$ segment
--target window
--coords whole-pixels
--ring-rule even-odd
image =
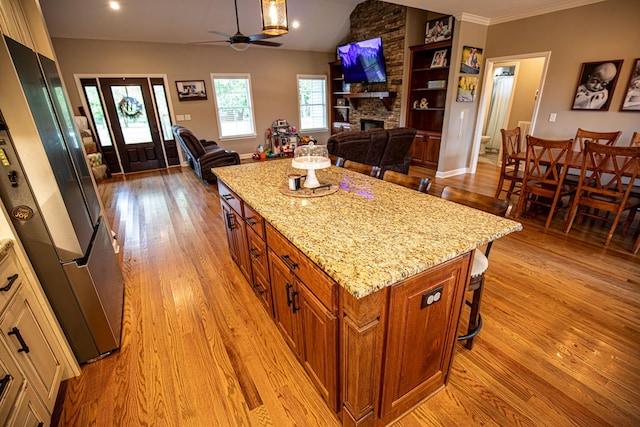
[[[326,76],[298,75],[298,91],[299,103],[300,125],[300,130],[327,130],[326,81]]]
[[[254,116],[252,107],[251,88],[249,75],[241,74],[224,75],[218,74],[212,74],[213,83],[217,113],[218,123],[220,131],[220,138],[245,137],[255,137],[255,133]]]
[[[160,120],[164,140],[169,141],[174,139],[172,131],[172,125],[164,85],[163,83],[155,83],[152,78],[152,84],[157,110]]]
[[[113,146],[109,129],[107,123],[101,99],[97,85],[83,81],[83,86],[85,93],[88,106],[96,128],[97,136],[99,142],[102,147]]]

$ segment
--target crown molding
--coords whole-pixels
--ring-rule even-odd
[[[559,11],[574,8],[588,5],[605,1],[606,0],[570,0],[563,3],[536,8],[533,8],[527,11],[509,15],[506,15],[490,19],[490,25],[492,25],[509,22]]]
[[[464,12],[463,12],[458,19],[461,21],[479,24],[481,25],[488,26],[492,23],[490,19],[485,17],[471,14]]]

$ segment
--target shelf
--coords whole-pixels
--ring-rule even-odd
[[[414,92],[427,91],[445,91],[447,90],[446,86],[445,88],[415,88],[410,90]]]
[[[445,67],[437,67],[417,68],[411,71],[414,72],[435,71],[440,70],[447,70],[451,67],[447,66],[443,66]]]
[[[423,109],[419,108],[412,108],[413,111],[443,111],[446,109],[444,108],[440,108],[435,107],[431,108],[427,108]]]
[[[360,99],[380,99],[388,111],[392,111],[393,104],[397,95],[397,92],[361,92],[357,93],[353,93],[345,94],[344,97],[350,100],[354,108],[357,109]]]
[[[349,92],[332,92],[333,95],[348,95],[351,93]]]
[[[342,108],[348,109],[351,107],[349,106],[344,106],[336,105],[332,107],[335,108],[339,108],[343,109]]]

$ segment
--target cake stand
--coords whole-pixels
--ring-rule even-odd
[[[307,169],[307,174],[302,187],[313,188],[320,186],[320,185],[315,172],[318,169],[324,169],[330,167],[331,163],[326,146],[317,146],[311,143],[309,145],[296,147],[293,160],[292,161],[292,167],[299,169]]]

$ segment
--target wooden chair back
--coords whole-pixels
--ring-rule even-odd
[[[575,191],[575,187],[570,188],[564,185],[564,179],[568,168],[564,166],[573,144],[573,140],[549,140],[526,135],[527,144],[524,177],[520,195],[515,215],[519,216],[527,206],[528,202],[539,204],[549,207],[550,211],[544,228],[547,229],[556,210],[560,197],[571,194]],[[535,200],[530,198],[531,195],[541,196]]]
[[[630,197],[633,186],[627,182],[634,182],[640,172],[640,146],[630,147],[607,146],[594,142],[586,141],[580,177],[576,194],[565,228],[565,232],[569,231],[581,206],[585,208],[594,208],[596,212],[584,210],[579,214],[599,219],[607,219],[598,215],[601,210],[616,213],[604,246],[609,244],[619,221],[624,211],[628,209],[632,209],[623,229],[625,233],[630,225],[640,201],[637,197]]]
[[[640,132],[634,132],[631,139],[629,146],[640,146]]]
[[[508,201],[458,188],[449,186],[445,186],[442,191],[441,198],[447,200],[451,201],[495,215],[502,217],[506,216],[510,209],[510,202]]]
[[[390,170],[385,170],[382,179],[386,181],[425,193],[427,193],[430,187],[431,183],[431,179],[427,177],[419,178],[421,177],[412,176],[404,174]]]
[[[507,192],[507,200],[513,194],[518,194],[520,190],[516,190],[516,184],[520,184],[523,178],[523,174],[520,170],[520,161],[513,159],[512,155],[523,152],[523,147],[520,127],[507,130],[501,128],[502,141],[501,168],[498,185],[496,190],[495,197],[498,198],[502,192]],[[505,180],[509,181],[509,185],[508,189],[503,189],[503,185]]]
[[[343,167],[350,170],[367,175],[374,177],[378,177],[377,176],[379,172],[379,167],[365,164],[349,160],[345,160]]]
[[[605,145],[615,145],[616,141],[620,136],[622,132],[621,131],[613,132],[597,132],[585,130],[578,128],[574,142],[578,147],[580,152],[584,150],[584,145],[586,141],[590,141]]]
[[[502,162],[503,168],[509,166],[517,165],[517,161],[513,160],[510,156],[516,153],[522,152],[524,148],[522,142],[521,130],[519,126],[515,128],[507,130],[503,129],[500,130],[502,137]]]

